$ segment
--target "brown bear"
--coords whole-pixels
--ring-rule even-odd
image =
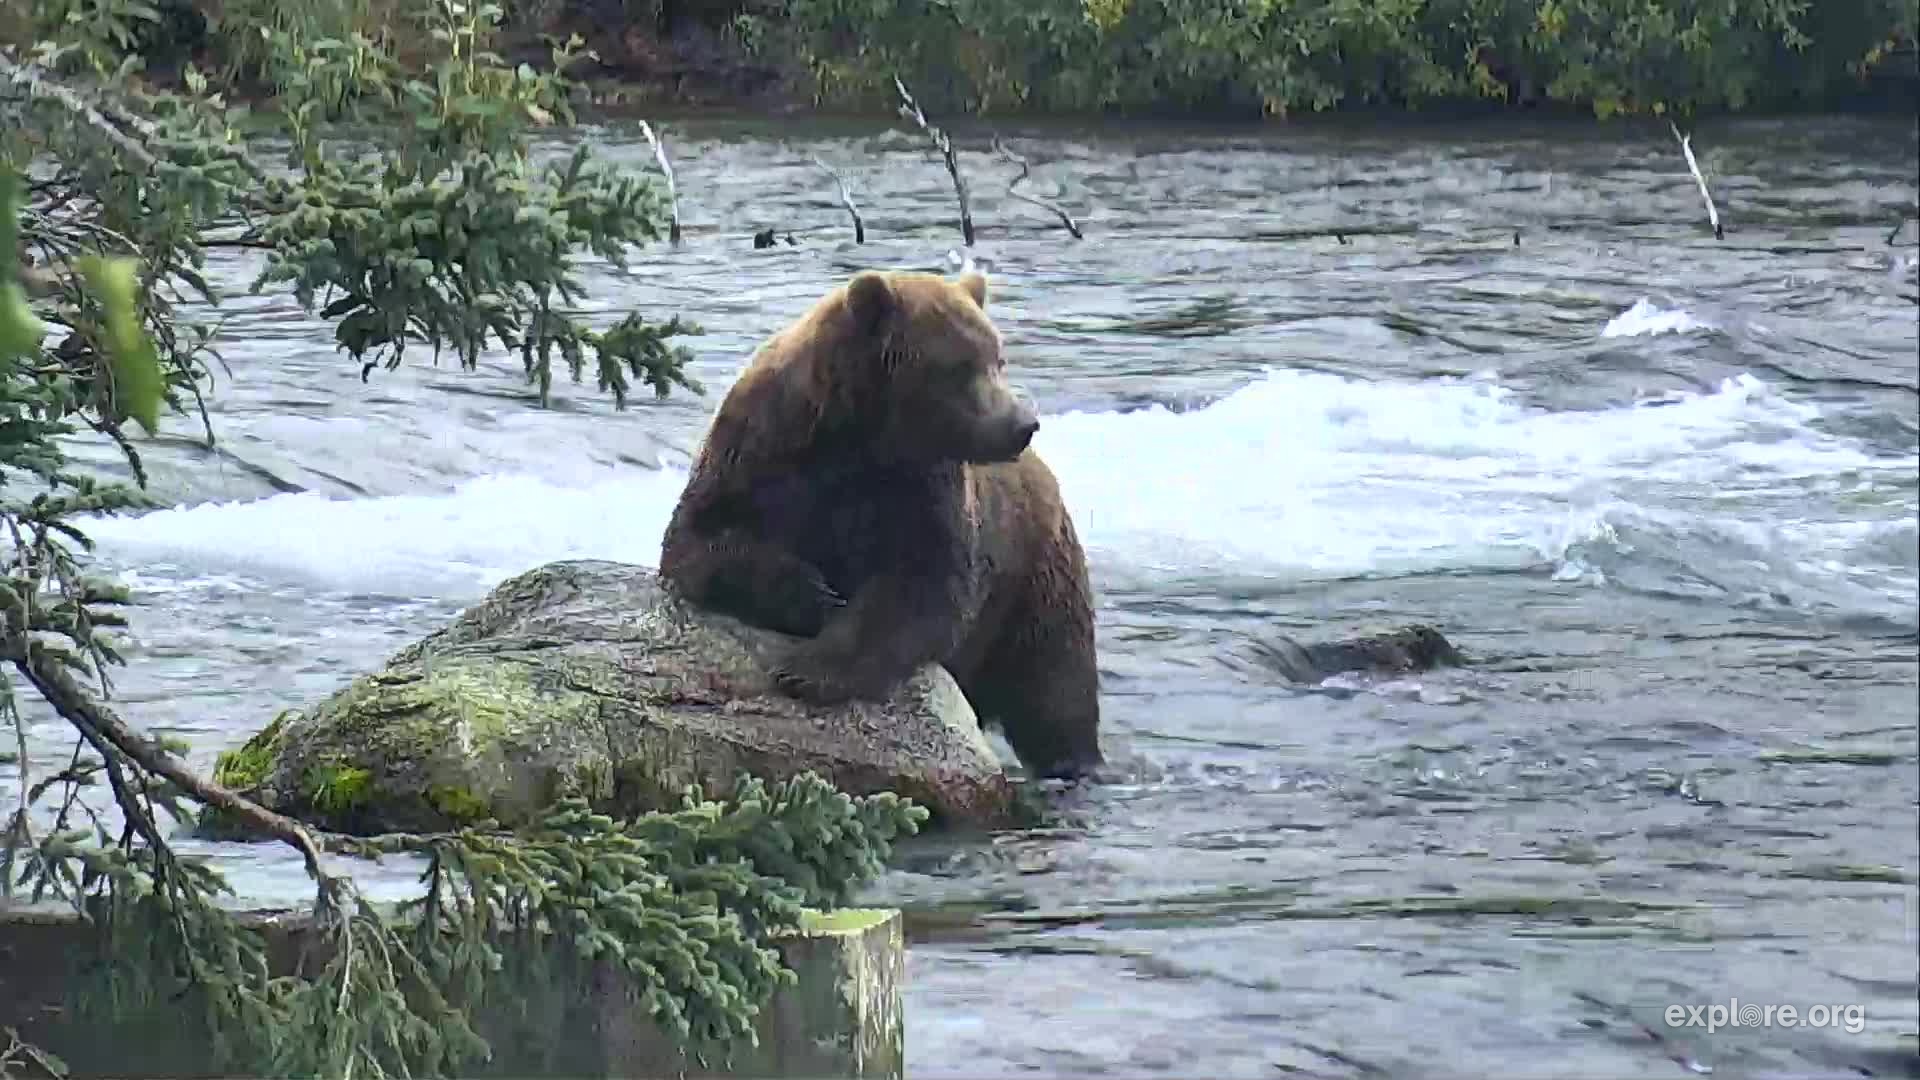
[[[725,397],[708,431],[662,541],[661,579],[690,603],[800,638],[773,674],[779,686],[797,698],[820,703],[885,697],[925,662],[939,662],[952,674],[983,722],[997,724],[1030,774],[1049,777],[1083,777],[1102,763],[1092,593],[1084,553],[1052,472],[1029,447],[1040,421],[1008,386],[999,333],[986,312],[986,279],[970,271],[954,282],[936,274],[865,270],[764,343]]]

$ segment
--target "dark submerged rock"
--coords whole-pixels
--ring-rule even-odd
[[[1261,665],[1296,683],[1316,683],[1336,674],[1350,672],[1384,675],[1398,675],[1466,665],[1466,659],[1438,629],[1428,625],[1417,624],[1377,634],[1325,642],[1302,643],[1280,634],[1255,642],[1253,647]]]

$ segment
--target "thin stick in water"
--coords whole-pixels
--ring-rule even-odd
[[[1070,214],[1057,204],[1017,191],[1017,187],[1029,177],[1031,169],[1029,162],[1022,156],[1013,152],[996,136],[992,145],[1003,158],[1019,166],[1020,172],[1007,186],[1006,193],[1008,197],[1050,212],[1056,216],[1076,241],[1084,238],[1080,229]]]
[[[1691,147],[1691,135],[1682,133],[1675,122],[1670,121],[1671,130],[1679,143],[1689,169],[1701,193],[1716,240],[1724,240],[1724,232],[1715,204]]]
[[[640,129],[652,148],[657,162],[665,178],[669,200],[670,218],[669,238],[671,245],[681,244],[682,232],[677,199],[677,187],[674,172],[666,153],[663,139],[657,136],[646,120],[640,120]]]
[[[952,180],[960,210],[961,228],[964,244],[970,248],[975,242],[975,231],[971,212],[968,186],[959,169],[955,150],[947,134],[930,123],[900,78],[896,76],[894,80],[902,104],[899,108],[900,115],[912,119],[939,153]]]
[[[865,244],[864,224],[851,195],[849,187],[842,175],[816,156],[814,160],[816,165],[830,176],[838,185],[841,201],[849,214],[853,224],[856,244]]]

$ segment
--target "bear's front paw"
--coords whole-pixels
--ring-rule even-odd
[[[816,704],[838,704],[853,700],[882,701],[896,689],[897,683],[881,665],[875,663],[873,655],[846,644],[834,630],[825,635],[802,643],[789,651],[772,666],[771,676],[776,685],[788,695]]]
[[[856,696],[851,689],[839,680],[789,664],[774,668],[770,673],[773,683],[784,693],[798,700],[819,705],[832,705],[846,702]]]
[[[795,562],[790,565],[761,568],[755,577],[729,590],[721,609],[756,627],[795,637],[812,638],[822,633],[831,617],[846,607],[846,601],[814,568]]]
[[[790,635],[810,638],[819,635],[832,615],[846,606],[846,600],[817,573],[810,568],[807,572],[784,575],[772,583],[762,602],[769,608],[770,621],[774,628]]]

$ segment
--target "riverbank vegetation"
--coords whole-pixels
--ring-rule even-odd
[[[897,70],[929,104],[985,111],[1124,108],[1293,113],[1362,105],[1414,107],[1448,101],[1573,104],[1606,115],[1832,106],[1896,82],[1910,96],[1914,88],[1914,40],[1920,0],[1714,0],[1256,0],[1250,3],[1190,0],[788,0],[789,27],[820,93],[827,100],[884,99]]]
[[[202,69],[182,62],[172,89],[157,89],[129,59],[170,33],[166,10],[135,0],[54,0],[5,10],[23,42],[0,54],[0,667],[0,767],[16,774],[19,800],[0,817],[0,899],[61,902],[97,929],[96,947],[79,956],[82,1020],[111,1047],[119,1021],[173,1032],[223,1075],[463,1075],[490,1052],[473,1019],[511,1009],[533,979],[575,980],[593,965],[623,971],[666,1034],[711,1051],[751,1035],[759,1009],[790,976],[772,939],[799,927],[804,906],[836,906],[880,869],[895,837],[917,830],[925,811],[893,797],[849,798],[808,775],[775,786],[745,782],[722,802],[689,795],[681,810],[616,821],[568,799],[538,828],[510,835],[484,822],[452,835],[357,838],[325,834],[273,813],[187,766],[182,745],[149,736],[111,701],[129,592],[94,576],[86,557],[88,517],[147,506],[139,451],[125,424],[217,437],[201,401],[219,367],[218,293],[203,276],[209,250],[237,248],[260,259],[259,288],[287,288],[325,321],[360,372],[448,349],[470,367],[484,348],[515,350],[542,399],[559,364],[624,403],[632,383],[697,390],[672,339],[691,328],[628,317],[600,330],[571,316],[574,252],[614,259],[663,232],[663,201],[650,180],[602,167],[585,148],[555,165],[530,158],[529,130],[568,118],[567,43],[557,43],[545,72],[508,64],[490,50],[498,9],[430,1],[414,36],[312,38],[272,20],[254,25],[255,52],[228,54],[228,78],[267,87],[280,157],[262,157],[251,124]],[[228,886],[216,867],[175,850],[172,828],[210,820],[296,849],[316,884],[314,950],[294,972],[219,899]],[[373,906],[328,856],[412,853],[426,863],[419,897],[394,909]],[[82,433],[117,444],[135,481],[109,484],[71,466],[66,449]],[[0,1076],[58,1074],[62,1065],[0,1030]],[[50,709],[72,746],[43,746]],[[342,154],[341,124],[376,154]]]
[[[1217,0],[513,0],[502,8],[502,52],[544,70],[549,43],[577,33],[592,56],[579,66],[583,80],[601,85],[612,98],[736,105],[775,103],[893,112],[896,75],[930,108],[943,113],[1132,111],[1216,115],[1300,113],[1353,107],[1416,108],[1465,103],[1588,110],[1600,116],[1912,105],[1920,80],[1915,51],[1920,0],[1260,0],[1238,4]],[[163,76],[191,60],[233,92],[270,93],[307,49],[419,49],[408,0],[321,0],[280,6],[260,0],[52,0],[36,9],[90,33],[97,56],[136,54]],[[22,37],[22,0],[9,0],[0,40]]]

